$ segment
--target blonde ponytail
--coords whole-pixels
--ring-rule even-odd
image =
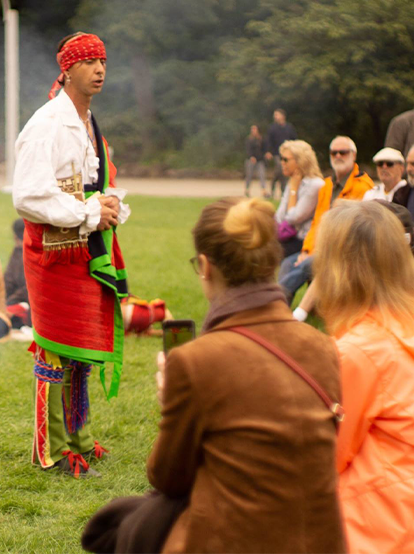
[[[229,286],[237,286],[244,283],[273,281],[274,273],[281,257],[281,248],[275,233],[274,208],[271,203],[260,199],[225,198],[204,208],[199,220],[193,230],[196,252],[205,254],[211,262],[219,268]]]
[[[244,200],[230,208],[223,223],[224,231],[244,248],[249,250],[259,248],[271,240],[274,233],[274,223],[269,226],[269,217],[273,221],[275,210],[272,204],[269,202],[254,198],[249,200]]]

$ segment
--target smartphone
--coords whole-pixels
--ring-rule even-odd
[[[165,355],[174,347],[179,346],[195,338],[195,321],[190,319],[191,320],[167,320],[162,323],[163,335],[163,348]]]

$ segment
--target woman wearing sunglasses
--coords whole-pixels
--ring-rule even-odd
[[[340,354],[343,401],[346,416],[339,431],[337,465],[340,474],[340,496],[350,552],[354,554],[414,553],[414,401],[414,261],[403,225],[392,212],[377,202],[343,201],[324,215],[319,229],[314,263],[316,292],[319,312],[324,318],[328,331],[335,337]]]
[[[323,186],[324,182],[318,163],[315,152],[309,144],[301,140],[284,141],[279,148],[283,173],[289,180],[280,203],[276,216],[278,231],[278,236],[284,251],[285,258],[302,250],[303,240],[310,228],[317,203],[319,189]]]

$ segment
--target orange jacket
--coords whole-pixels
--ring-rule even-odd
[[[339,433],[337,455],[337,466],[340,473],[340,497],[350,553],[355,554],[414,553],[414,547],[414,368],[414,335],[406,332],[396,320],[391,321],[385,328],[372,312],[336,342],[340,353],[343,394],[343,403],[346,414]]]
[[[312,254],[315,247],[316,234],[322,215],[331,208],[331,201],[333,186],[332,177],[325,178],[325,185],[319,190],[318,201],[310,229],[305,238],[303,244],[302,251]],[[358,164],[355,164],[353,169],[345,184],[343,189],[337,198],[353,200],[362,200],[366,191],[371,189],[374,185],[372,179],[364,172],[359,170]]]

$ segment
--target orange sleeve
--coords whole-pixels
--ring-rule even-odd
[[[312,253],[315,247],[316,237],[316,232],[322,215],[326,211],[324,207],[325,201],[325,196],[328,184],[325,178],[325,184],[319,191],[318,198],[318,202],[316,207],[314,216],[312,220],[311,226],[303,242],[302,251]]]
[[[353,199],[358,200],[362,200],[366,192],[374,187],[374,183],[370,177],[366,174],[364,174],[361,178],[359,183],[355,187],[355,192],[352,196]]]
[[[350,464],[359,451],[364,440],[379,410],[380,390],[380,379],[378,370],[372,362],[360,348],[348,342],[339,341],[337,344],[340,355],[340,360],[342,391],[342,402],[345,412],[345,417],[340,426],[337,447],[337,468],[339,473],[343,472]]]

